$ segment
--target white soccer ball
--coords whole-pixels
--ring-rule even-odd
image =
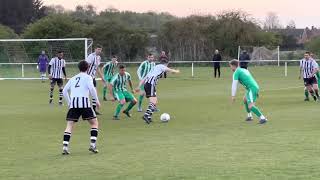
[[[160,116],[160,120],[163,122],[168,122],[170,119],[170,115],[168,113],[164,113]]]

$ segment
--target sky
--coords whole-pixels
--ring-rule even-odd
[[[247,12],[262,22],[268,12],[275,12],[280,18],[281,24],[285,26],[292,20],[294,20],[298,28],[302,28],[314,26],[320,27],[320,13],[318,13],[320,5],[320,0],[305,0],[302,2],[296,2],[296,0],[43,0],[45,5],[61,5],[68,9],[73,9],[78,5],[83,5],[92,4],[100,11],[105,9],[111,7],[121,10],[128,10],[138,12],[145,12],[149,11],[162,12],[167,12],[180,17],[184,17],[193,14],[211,14],[213,15],[224,10],[242,10]]]

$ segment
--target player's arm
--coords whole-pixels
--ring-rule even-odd
[[[128,80],[128,82],[132,92],[135,93],[135,90],[133,88],[133,84],[131,80]]]
[[[70,108],[70,104],[71,100],[70,96],[68,92],[70,90],[71,86],[71,81],[69,81],[65,86],[63,90],[63,94],[64,98]]]
[[[62,69],[66,82],[67,80],[67,76],[65,68],[66,64],[64,60]]]
[[[143,78],[141,74],[144,68],[145,63],[142,63],[139,67],[137,71],[137,73],[139,80],[142,80]]]
[[[180,70],[173,69],[169,68],[168,68],[164,71],[172,73],[176,74],[181,72],[180,71]]]
[[[97,71],[99,76],[105,85],[106,82],[104,78],[101,70],[103,68],[99,67],[98,66]]]
[[[233,103],[235,101],[235,97],[237,92],[238,84],[238,80],[233,80],[232,87],[232,93],[231,91],[232,98]]]
[[[145,79],[147,78],[143,78],[142,81],[141,79],[138,86],[135,90],[135,92],[139,92],[140,91],[140,87],[145,83]]]
[[[48,74],[50,81],[52,78],[51,71],[51,67],[53,63],[53,61],[52,59],[49,63],[48,68]]]
[[[113,90],[113,87],[116,80],[114,76],[108,86],[109,90],[109,96],[111,97],[111,101],[115,101]]]
[[[314,69],[312,73],[312,76],[313,78],[318,71],[319,69],[319,67],[318,63],[314,60],[313,61],[313,65]]]
[[[96,99],[96,105],[99,110],[100,106],[100,103],[97,93],[95,86],[94,88],[93,80],[91,77],[89,81],[86,82],[88,82],[88,86],[90,94],[91,94],[92,98]]]

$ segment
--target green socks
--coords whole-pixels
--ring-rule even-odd
[[[134,107],[136,103],[132,101],[131,101],[126,110],[124,111],[128,112]]]
[[[309,93],[307,89],[305,91],[305,96],[308,100],[309,96]]]
[[[252,112],[250,110],[247,102],[244,103],[247,113],[248,113]]]
[[[260,118],[262,115],[262,114],[258,107],[254,106],[251,108],[251,109],[254,114],[258,117]]]
[[[103,90],[103,96],[105,99],[107,91],[107,87],[104,87]]]
[[[124,105],[123,105],[119,103],[116,109],[116,111],[114,115],[115,117],[119,117],[119,115],[121,111],[121,109],[122,109]]]
[[[140,95],[138,101],[138,107],[141,108],[142,106],[142,104],[144,96],[142,95]]]

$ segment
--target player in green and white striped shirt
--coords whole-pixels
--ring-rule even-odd
[[[154,56],[153,54],[149,54],[147,58],[148,59],[143,62],[142,62],[137,71],[137,75],[138,75],[140,81],[144,79],[149,72],[155,67]],[[145,95],[144,85],[143,84],[140,88],[140,94],[138,104],[138,112],[142,112],[142,102]]]
[[[119,115],[122,108],[126,103],[126,102],[130,102],[126,110],[122,112],[127,115],[129,117],[131,117],[130,111],[134,106],[137,102],[136,98],[134,97],[132,93],[128,92],[126,85],[128,83],[133,93],[134,93],[134,90],[132,85],[131,76],[127,71],[126,73],[126,69],[124,65],[120,65],[119,68],[119,73],[113,76],[109,86],[110,96],[112,101],[118,100],[119,104],[116,109],[113,120],[119,120]]]
[[[112,56],[112,57],[111,61],[107,62],[103,67],[104,77],[105,82],[106,80],[106,84],[103,89],[103,100],[106,101],[107,101],[106,95],[107,93],[107,88],[110,83],[112,78],[114,74],[114,70],[117,65],[118,61],[117,62],[117,58],[116,56]]]

